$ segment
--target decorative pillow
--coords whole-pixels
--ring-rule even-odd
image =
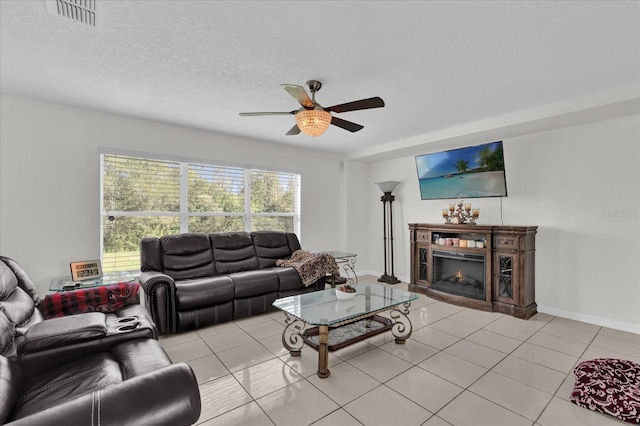
[[[575,377],[575,385],[570,397],[571,401],[580,406],[591,410],[610,415],[629,423],[640,424],[640,364],[625,360],[600,358],[582,362],[574,369]]]

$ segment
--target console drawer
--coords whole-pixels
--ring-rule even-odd
[[[517,235],[508,234],[510,235],[494,235],[494,248],[499,249],[510,249],[514,250],[523,249],[520,246],[523,240]]]
[[[429,242],[429,232],[425,231],[418,231],[416,237],[416,241],[425,243]]]

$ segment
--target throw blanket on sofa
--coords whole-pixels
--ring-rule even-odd
[[[333,257],[327,253],[315,253],[302,250],[296,250],[289,259],[276,260],[276,265],[282,267],[292,267],[297,271],[303,284],[307,287],[328,274],[334,274],[339,277],[339,269]]]
[[[41,309],[45,318],[46,319],[86,312],[113,312],[130,302],[134,301],[139,289],[139,285],[136,281],[135,283],[120,283],[109,285],[75,290],[66,292],[60,292],[46,295],[43,301]]]

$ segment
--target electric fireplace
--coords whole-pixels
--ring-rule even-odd
[[[432,254],[433,260],[433,274],[431,287],[435,290],[437,290],[451,294],[481,300],[485,300],[485,274],[486,270],[485,259],[485,255],[472,253],[456,252],[441,250],[433,250]]]

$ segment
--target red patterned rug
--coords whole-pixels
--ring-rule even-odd
[[[610,415],[626,422],[640,425],[640,364],[625,360],[602,358],[582,362],[575,369],[575,384],[570,397],[571,401],[580,406],[591,410]]]

